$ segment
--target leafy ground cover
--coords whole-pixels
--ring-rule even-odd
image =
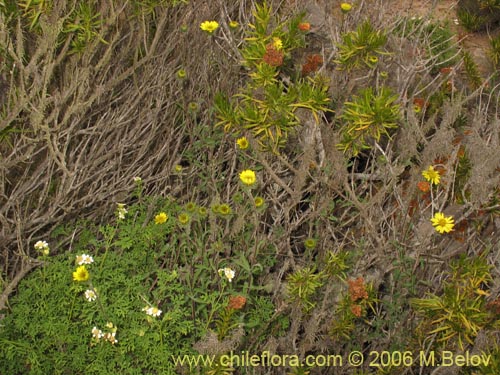
[[[458,10],[457,21],[413,14],[384,19],[384,7],[376,2],[278,2],[220,1],[215,5],[189,1],[135,1],[127,2],[0,1],[1,112],[0,139],[1,223],[0,374],[440,374],[498,374],[500,370],[499,337],[500,123],[498,117],[498,32],[464,5]],[[464,42],[466,33],[485,29],[491,36],[481,66]],[[479,2],[482,8],[498,12],[497,2]],[[257,365],[242,364],[246,355],[258,357]]]

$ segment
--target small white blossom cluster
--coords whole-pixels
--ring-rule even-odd
[[[97,342],[98,342],[102,339],[109,342],[113,345],[119,341],[115,338],[117,329],[113,324],[114,323],[108,323],[107,322],[106,327],[110,329],[110,331],[105,333],[101,330],[94,326],[91,331],[93,339]]]
[[[146,312],[146,314],[154,317],[158,317],[161,315],[162,311],[163,310],[160,310],[156,307],[147,306],[143,308],[142,311]]]
[[[48,243],[45,241],[37,241],[34,246],[34,248],[38,251],[40,251],[43,255],[47,256],[48,255],[50,251]]]
[[[121,220],[125,219],[125,215],[126,215],[128,211],[127,210],[125,207],[125,204],[121,203],[117,203],[117,209],[116,213],[119,219]]]
[[[90,264],[94,262],[94,261],[93,257],[86,254],[82,254],[77,256],[76,257],[76,263],[79,265]]]
[[[224,275],[230,283],[232,280],[235,276],[235,271],[228,267],[224,267],[226,268],[219,269],[218,272],[221,277]]]
[[[133,181],[137,184],[140,184],[142,182],[142,178],[140,177],[133,177]]]

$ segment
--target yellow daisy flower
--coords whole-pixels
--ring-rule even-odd
[[[181,213],[178,217],[178,221],[183,225],[187,224],[190,220],[190,216],[186,213]]]
[[[186,78],[187,74],[187,72],[183,69],[179,69],[177,72],[177,76],[179,79],[183,79]]]
[[[254,203],[257,208],[258,208],[264,205],[265,201],[263,197],[258,196],[256,198],[255,196]]]
[[[76,281],[85,281],[89,279],[89,273],[85,266],[79,266],[73,273],[73,280]]]
[[[222,204],[218,206],[217,207],[217,211],[223,216],[231,215],[232,211],[231,207],[227,204]]]
[[[247,149],[249,147],[249,143],[246,137],[241,137],[236,140],[236,142],[239,148],[243,150]]]
[[[244,170],[239,174],[240,179],[244,184],[249,186],[254,184],[256,181],[256,176],[254,171],[250,170]]]
[[[239,25],[240,24],[236,21],[230,21],[229,24],[230,27],[233,28],[237,28]]]
[[[205,21],[200,24],[200,28],[204,31],[205,31],[211,34],[216,30],[219,26],[218,22],[214,21]]]
[[[352,5],[348,3],[341,3],[340,8],[341,6],[341,10],[343,13],[347,13],[352,9]]]
[[[451,232],[453,230],[454,224],[454,220],[452,216],[446,217],[445,217],[443,213],[437,212],[431,220],[433,226],[434,226],[436,231],[442,234],[446,232],[447,233]]]
[[[160,212],[162,213],[157,214],[154,219],[156,225],[157,224],[161,224],[165,223],[168,219],[168,215],[164,212]]]
[[[440,183],[440,176],[439,172],[435,170],[433,166],[428,166],[430,167],[426,170],[422,172],[423,177],[428,181],[436,185]]]

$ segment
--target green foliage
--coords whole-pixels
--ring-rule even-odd
[[[465,9],[459,9],[457,12],[457,16],[460,23],[466,30],[470,32],[474,32],[482,29],[487,21],[486,18],[480,16],[476,14],[470,12]]]
[[[432,74],[437,74],[441,68],[453,66],[457,61],[459,56],[459,52],[454,34],[450,28],[449,22],[426,21],[421,17],[413,19],[403,18],[395,29],[395,33],[407,39],[412,42],[417,43],[417,47],[426,51],[428,66]]]
[[[24,0],[18,2],[18,6],[22,9],[23,15],[28,21],[29,27],[28,25],[29,30],[36,29],[39,25],[39,20],[42,14],[46,14],[50,11],[53,6],[53,0]]]
[[[462,54],[463,55],[464,69],[467,77],[473,89],[477,89],[482,83],[482,79],[477,65],[474,60],[470,52],[466,51],[463,51]]]
[[[446,22],[442,24],[438,23],[431,23],[424,28],[425,36],[428,40],[427,47],[429,58],[429,63],[432,73],[437,73],[441,68],[453,66],[457,62],[459,54],[454,35],[450,28],[449,23]]]
[[[490,38],[490,43],[489,56],[495,67],[498,68],[500,67],[500,35],[499,35],[495,37],[491,39]]]
[[[329,100],[327,91],[329,86],[319,77],[302,79],[301,77],[286,83],[278,78],[286,57],[296,48],[303,45],[303,36],[297,28],[302,16],[296,17],[286,23],[279,24],[270,32],[269,27],[271,20],[271,9],[265,3],[261,6],[257,5],[254,13],[255,23],[249,25],[250,31],[241,52],[244,60],[242,64],[248,68],[250,80],[245,87],[231,99],[220,93],[215,99],[215,108],[219,121],[216,126],[223,126],[225,131],[233,131],[237,133],[243,130],[248,130],[255,137],[262,148],[276,152],[285,145],[288,136],[300,123],[296,110],[300,108],[310,111],[318,123],[320,111],[328,111]]]
[[[88,44],[95,40],[98,40],[103,43],[107,42],[100,36],[100,30],[102,22],[100,14],[94,11],[95,4],[92,2],[84,2],[79,4],[69,22],[63,27],[63,33],[72,34],[71,48],[71,52],[76,53],[83,52]]]
[[[342,42],[339,46],[338,58],[335,62],[339,65],[339,69],[345,69],[350,70],[361,66],[365,66],[372,69],[378,62],[378,55],[384,55],[388,54],[383,48],[387,41],[387,36],[384,31],[375,29],[369,20],[367,20],[359,25],[356,31],[352,31],[347,33],[342,36]]]
[[[158,271],[153,258],[140,251],[124,253],[108,252],[106,261],[102,264],[104,256],[95,255],[95,264],[87,266],[91,274],[91,282],[80,284],[70,281],[74,255],[66,254],[51,258],[49,263],[21,283],[19,295],[12,300],[12,311],[4,320],[5,325],[0,331],[0,342],[3,349],[0,355],[0,367],[4,373],[24,373],[28,367],[31,374],[64,373],[76,373],[105,374],[116,371],[125,374],[135,374],[139,371],[152,371],[161,367],[168,374],[174,374],[169,355],[191,352],[189,341],[184,338],[194,331],[190,318],[190,303],[175,271],[165,271],[156,274],[163,286],[150,293],[152,277]],[[116,344],[103,340],[97,341],[92,339],[92,329],[95,325],[105,333],[107,322],[112,322],[116,328]],[[164,313],[160,318],[151,318],[141,311],[145,304],[144,300],[160,302]],[[86,289],[95,287],[98,297],[94,302],[86,301],[83,294]]]
[[[493,12],[496,10],[500,9],[500,0],[479,0],[479,5],[480,9],[484,9]]]
[[[379,141],[382,135],[390,136],[388,130],[390,129],[397,128],[397,122],[400,117],[400,106],[396,103],[397,97],[388,87],[381,87],[376,94],[371,87],[360,90],[359,95],[354,95],[352,102],[345,102],[343,112],[340,118],[343,120],[341,129],[340,129],[342,140],[337,146],[340,150],[353,156],[357,156],[359,152],[370,148],[369,141],[372,140]]]
[[[461,256],[459,260],[452,263],[448,281],[443,282],[443,294],[439,296],[430,292],[426,298],[415,298],[411,300],[411,305],[428,318],[423,322],[432,328],[427,332],[428,336],[437,335],[437,342],[444,346],[457,345],[462,351],[466,345],[473,345],[474,339],[480,330],[498,325],[498,320],[486,307],[486,297],[488,293],[484,290],[491,281],[490,267],[483,257],[469,258]]]
[[[325,264],[325,272],[329,277],[333,278],[337,278],[341,280],[345,280],[347,276],[346,271],[350,268],[350,264],[352,261],[352,257],[351,253],[346,251],[342,251],[338,253],[334,253],[332,250],[327,253]]]
[[[295,302],[299,302],[305,312],[310,311],[313,307],[314,309],[316,302],[312,301],[318,289],[322,287],[324,283],[324,274],[321,272],[316,272],[315,267],[305,267],[290,274],[287,278],[287,289],[290,300]]]
[[[0,344],[4,349],[0,355],[0,368],[7,373],[22,373],[24,368],[29,367],[32,374],[59,373],[79,373],[106,374],[115,370],[125,374],[161,371],[166,374],[174,374],[171,355],[194,353],[191,348],[194,342],[204,336],[209,329],[215,328],[223,340],[245,317],[227,306],[227,297],[242,289],[247,293],[266,294],[253,281],[262,271],[261,264],[250,264],[247,259],[249,253],[241,252],[231,260],[238,280],[228,281],[221,268],[229,266],[221,257],[218,245],[208,245],[208,236],[214,236],[221,242],[226,220],[199,214],[199,206],[192,201],[182,206],[169,199],[142,197],[142,181],[136,181],[136,196],[141,202],[130,206],[119,204],[116,211],[116,222],[98,226],[84,224],[88,229],[75,239],[73,252],[42,259],[47,263],[21,282],[19,294],[11,300],[12,309],[0,328]],[[82,254],[90,254],[95,262],[84,265],[91,275],[87,281],[73,281],[72,275]],[[250,308],[251,323],[248,330],[258,330],[268,323],[261,303],[258,313]],[[255,240],[248,237],[255,230],[251,222],[237,233],[248,246]],[[60,227],[53,235],[64,236],[74,231],[70,228]],[[162,312],[158,317],[147,315],[147,308],[159,308]],[[87,302],[85,295],[86,290],[93,290],[98,298]],[[180,223],[178,218],[182,212],[189,212],[189,223]],[[166,213],[165,223],[158,219],[160,213]],[[266,308],[271,315],[274,309],[271,302]],[[97,333],[100,329],[104,337],[93,335],[93,327]],[[35,315],[44,319],[31,319]],[[76,355],[68,357],[68,351]]]

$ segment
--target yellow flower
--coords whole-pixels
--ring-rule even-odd
[[[232,211],[231,207],[227,204],[222,204],[217,207],[218,213],[219,213],[223,216],[231,215]]]
[[[230,20],[229,25],[231,28],[235,28],[239,26],[239,23],[236,21],[231,21]]]
[[[177,164],[176,166],[175,164],[174,171],[177,173],[179,173],[183,171],[183,169],[182,165]]]
[[[168,219],[168,215],[164,212],[162,212],[156,215],[154,220],[155,222],[155,224],[162,224],[166,222]]]
[[[349,12],[352,8],[352,5],[348,3],[341,3],[340,8],[341,6],[341,10],[344,14],[345,13]]]
[[[378,61],[378,57],[373,55],[372,55],[368,57],[369,62],[373,64],[376,64]]]
[[[259,196],[258,196],[256,197],[255,197],[254,201],[255,205],[257,208],[263,206],[263,205],[265,202],[264,198],[263,198]]]
[[[246,137],[240,137],[242,138],[238,138],[236,142],[239,148],[243,150],[248,148],[249,147],[249,143]]]
[[[216,30],[219,26],[218,22],[214,21],[205,21],[200,24],[200,28],[204,31],[205,31],[211,34]]]
[[[452,216],[446,217],[445,217],[443,213],[437,212],[431,220],[433,226],[434,226],[436,231],[442,234],[446,232],[447,233],[451,232],[453,230],[454,224],[454,220]]]
[[[196,204],[193,202],[189,202],[185,205],[185,209],[189,212],[192,212],[196,210],[197,208]]]
[[[73,280],[76,281],[85,281],[89,279],[89,273],[85,266],[79,266],[73,273]]]
[[[274,37],[273,40],[273,47],[277,50],[281,50],[283,48],[283,44],[281,39],[277,37]]]
[[[184,225],[188,223],[190,219],[189,215],[186,213],[181,213],[178,217],[179,222]]]
[[[430,167],[426,170],[422,172],[423,177],[428,181],[436,185],[440,183],[440,176],[439,172],[435,170],[433,166],[428,166]]]
[[[256,181],[256,176],[254,171],[250,170],[245,170],[241,172],[239,176],[241,181],[246,185],[253,185]]]
[[[315,239],[311,238],[309,238],[304,241],[304,245],[307,249],[311,250],[315,248],[317,243]]]
[[[207,215],[207,209],[204,207],[199,207],[198,210],[198,214],[201,218],[205,218]]]

